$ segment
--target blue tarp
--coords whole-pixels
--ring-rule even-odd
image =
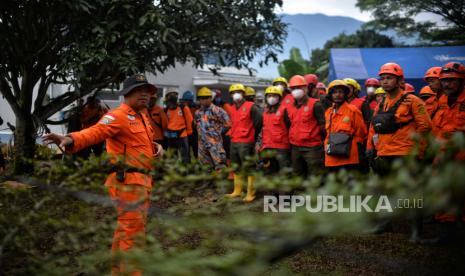
[[[451,61],[465,63],[465,46],[453,46],[449,47],[430,47],[408,48],[362,48],[340,49],[330,49],[330,58],[329,81],[336,79],[351,78],[356,79],[362,86],[367,78],[376,77],[380,66],[388,62],[393,62],[397,63],[403,68],[405,76],[407,82],[415,86],[417,94],[426,83],[423,80],[424,73],[431,67],[436,66],[441,66]]]

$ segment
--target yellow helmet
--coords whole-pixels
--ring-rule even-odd
[[[280,82],[282,82],[286,84],[287,87],[288,83],[286,79],[286,78],[280,76],[280,77],[275,78],[272,82],[273,85],[275,85],[275,83]]]
[[[251,87],[245,87],[245,93],[246,91],[245,95],[248,96],[254,96],[256,95],[255,90]]]
[[[376,89],[374,93],[376,95],[382,94],[386,94],[385,90],[381,87],[380,87]]]
[[[206,87],[202,87],[198,90],[197,95],[199,97],[209,97],[213,96],[213,95],[212,91],[208,88]]]
[[[246,91],[245,86],[243,84],[238,83],[230,85],[229,90],[230,93],[234,91],[243,91],[245,93]]]
[[[274,94],[278,95],[282,97],[283,96],[283,92],[282,92],[281,88],[280,88],[276,86],[270,86],[266,88],[265,92],[265,96],[269,94]]]
[[[349,87],[346,81],[344,80],[334,80],[330,83],[329,84],[327,89],[328,93],[331,93],[334,87],[338,86],[342,86],[346,88],[347,89],[346,94],[348,91]]]
[[[345,78],[344,80],[346,83],[347,84],[353,87],[358,91],[361,91],[361,87],[359,83],[355,80],[351,78]]]

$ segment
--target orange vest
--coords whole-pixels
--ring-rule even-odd
[[[166,113],[168,120],[168,125],[167,129],[173,131],[178,131],[182,130],[182,131],[179,137],[186,137],[187,135],[191,135],[193,130],[192,127],[193,118],[191,113],[188,107],[186,106],[181,110],[180,106],[178,106],[174,109],[167,109]]]
[[[287,94],[283,99],[281,103],[281,106],[285,107],[284,108],[294,104],[295,102],[295,100],[293,96],[291,95],[293,94]]]
[[[325,141],[325,149],[329,142],[329,134],[335,132],[348,134],[352,136],[352,141],[350,151],[350,156],[347,157],[328,155],[325,150],[325,167],[341,166],[351,164],[359,164],[359,152],[357,143],[363,143],[366,138],[367,132],[363,117],[360,111],[354,105],[344,102],[334,114],[334,108],[330,107],[325,113],[326,125],[326,131],[327,135]]]
[[[231,133],[230,131],[231,138],[231,142],[238,143],[254,143],[255,139],[255,130],[253,126],[253,122],[251,116],[251,109],[254,104],[251,102],[243,102],[238,108],[234,103],[230,110],[231,114],[230,117],[232,122]]]
[[[285,123],[284,116],[284,112],[285,110],[281,105],[276,112],[272,113],[265,111],[263,114],[262,144],[262,149],[268,149],[266,148],[275,149],[290,149],[289,136],[288,129]]]
[[[294,104],[287,107],[289,118],[291,122],[291,126],[289,132],[289,139],[291,144],[296,146],[307,147],[312,147],[322,145],[322,140],[320,131],[320,127],[317,120],[314,115],[314,105],[318,100],[309,97],[307,103],[299,107]]]

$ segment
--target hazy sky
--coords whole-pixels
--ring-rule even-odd
[[[328,15],[332,15],[347,16],[355,18],[362,21],[366,21],[370,20],[370,14],[365,12],[363,13],[355,6],[356,0],[283,0],[283,8],[278,10],[279,13],[285,13],[292,14],[303,13],[307,14],[312,13],[322,13]]]

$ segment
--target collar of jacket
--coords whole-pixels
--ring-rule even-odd
[[[120,106],[120,108],[126,112],[126,113],[131,115],[135,115],[138,113],[134,111],[130,106],[125,103],[122,103]]]

